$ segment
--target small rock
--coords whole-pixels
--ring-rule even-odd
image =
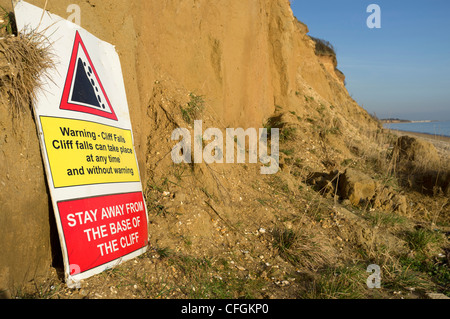
[[[361,202],[365,200],[369,200],[375,195],[375,191],[376,185],[374,180],[369,176],[355,169],[347,168],[343,175],[339,180],[339,188],[341,196],[346,199],[349,199],[353,205],[358,206]]]
[[[430,299],[450,299],[450,297],[447,296],[441,293],[427,293],[426,296]]]
[[[292,222],[288,221],[284,223],[285,228],[289,230],[293,228]]]
[[[282,287],[286,286],[290,284],[290,282],[286,280],[282,280],[284,281],[276,281],[275,284],[277,284],[277,285]]]
[[[85,297],[86,296],[88,295],[88,291],[84,290],[86,289],[81,289],[80,291],[80,295]]]
[[[178,202],[182,202],[180,203],[186,202],[186,194],[182,192],[178,191],[174,193],[174,199]]]

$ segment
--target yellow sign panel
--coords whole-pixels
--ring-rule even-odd
[[[54,188],[94,184],[126,182],[140,182],[136,159],[132,142],[132,134],[130,130],[121,129],[97,123],[81,120],[51,117],[41,116],[40,119],[53,180]]]

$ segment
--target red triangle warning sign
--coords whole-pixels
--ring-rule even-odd
[[[117,121],[117,117],[113,109],[102,84],[79,33],[77,31],[75,37],[74,45],[67,75],[61,100],[60,109],[75,111],[96,115]]]

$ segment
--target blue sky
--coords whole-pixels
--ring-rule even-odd
[[[336,49],[339,69],[346,75],[347,89],[354,99],[370,113],[375,113],[379,118],[396,117],[413,120],[429,119],[434,120],[450,120],[450,1],[446,0],[374,0],[370,1],[360,0],[321,0],[315,1],[291,0],[291,5],[294,15],[301,21],[308,25],[309,35],[330,41]],[[371,3],[381,6],[381,29],[369,29],[365,23],[370,14],[365,11]]]

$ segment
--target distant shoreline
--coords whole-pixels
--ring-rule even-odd
[[[408,123],[424,123],[439,122],[436,120],[412,120],[394,119],[383,119],[379,121],[383,124],[391,124]]]
[[[448,120],[443,121],[431,120],[419,120],[421,121],[395,122],[382,123],[383,128],[389,130],[394,130],[402,132],[409,132],[413,133],[424,134],[423,136],[433,137],[437,136],[450,138],[450,121]]]
[[[435,134],[418,132],[414,132],[402,130],[386,128],[384,128],[392,132],[398,132],[399,134],[408,135],[415,137],[420,137],[422,138],[433,139],[448,142],[450,143],[450,136]]]

